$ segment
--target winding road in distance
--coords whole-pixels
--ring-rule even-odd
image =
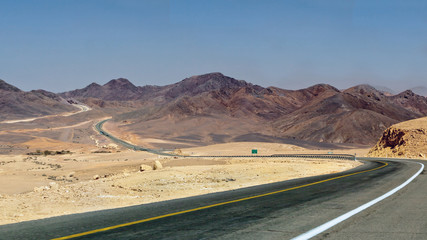
[[[31,122],[40,119],[55,117],[57,117],[61,116],[66,117],[74,115],[79,113],[86,112],[92,110],[90,107],[80,104],[71,104],[71,106],[72,106],[79,109],[79,111],[75,112],[69,112],[53,115],[49,115],[38,117],[30,118],[26,119],[8,120],[0,122],[1,123],[8,123],[6,124],[25,122]]]
[[[358,158],[366,164],[345,172],[293,180],[186,198],[122,208],[56,217],[40,220],[0,226],[0,239],[307,239],[312,237],[315,239],[427,239],[427,221],[425,217],[427,213],[427,180],[423,170],[424,165],[417,161],[384,159]]]

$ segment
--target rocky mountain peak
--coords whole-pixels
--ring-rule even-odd
[[[8,91],[17,92],[21,92],[21,90],[14,86],[9,84],[4,81],[0,79],[0,90]]]
[[[381,91],[380,91],[375,88],[371,86],[366,84],[361,84],[363,85],[358,85],[348,89],[343,92],[353,95],[362,95],[369,98],[370,99],[374,99],[378,101],[379,101],[385,97],[385,94]]]
[[[104,87],[112,88],[129,89],[136,89],[137,87],[127,79],[123,78],[117,78],[119,79],[114,79],[109,81],[109,82],[104,85]]]
[[[165,95],[166,97],[171,98],[175,98],[179,96],[187,95],[192,96],[205,92],[215,91],[223,89],[229,90],[253,85],[241,80],[237,80],[233,78],[224,75],[220,73],[215,72],[202,75],[198,75],[187,78],[177,83],[172,85]]]
[[[326,92],[324,91],[331,90],[337,92],[341,92],[338,89],[328,84],[317,84],[312,86],[306,89],[315,93]]]
[[[399,94],[400,95],[405,98],[412,97],[414,97],[416,94],[411,90],[407,90]]]
[[[364,95],[367,94],[372,93],[381,94],[382,92],[378,90],[372,86],[371,86],[367,84],[361,84],[363,85],[358,85],[350,88],[346,90],[345,91],[345,92],[350,93],[356,93]]]
[[[198,75],[187,78],[181,81],[181,84],[202,86],[206,88],[206,90],[210,90],[219,89],[225,87],[231,88],[248,86],[249,84],[246,82],[241,80],[237,80],[233,78],[226,76],[221,73],[216,72],[214,73],[210,73],[202,75]]]
[[[85,88],[95,88],[102,87],[100,85],[94,82],[92,83]]]

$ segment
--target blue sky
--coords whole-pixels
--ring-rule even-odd
[[[0,0],[0,78],[24,90],[43,89],[58,92],[81,88],[93,82],[103,84],[114,78],[125,77],[137,85],[165,85],[179,81],[189,76],[212,72],[221,72],[229,76],[264,86],[274,86],[290,89],[304,88],[319,83],[326,83],[343,88],[365,83],[390,87],[398,91],[421,85],[427,86],[427,1],[381,0],[374,1],[316,0],[287,1],[229,0],[196,0],[192,1],[164,0],[22,0],[18,1]]]

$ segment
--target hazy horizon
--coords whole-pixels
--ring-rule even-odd
[[[0,78],[23,90],[43,89],[54,92],[62,92],[84,87],[93,82],[104,84],[110,80],[122,77],[128,79],[138,86],[172,84],[190,76],[216,72],[265,87],[274,86],[286,89],[301,89],[320,83],[325,83],[341,89],[363,84],[386,87],[399,92],[419,86],[426,86],[427,78],[427,28],[427,2],[395,0],[387,1],[322,1],[306,0],[288,2],[278,1],[181,1],[151,0],[147,1],[115,0],[70,1],[66,2],[50,0],[32,1],[5,1],[0,2]]]

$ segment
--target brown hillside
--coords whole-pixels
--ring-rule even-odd
[[[114,114],[114,120],[120,125],[122,130],[141,136],[158,137],[176,136],[179,127],[192,126],[191,130],[202,142],[209,138],[210,132],[226,136],[227,141],[245,138],[241,136],[263,136],[261,140],[271,138],[292,139],[318,142],[372,144],[379,138],[384,130],[393,124],[427,115],[427,98],[418,95],[405,93],[394,96],[388,96],[368,85],[357,86],[341,91],[327,84],[319,84],[302,90],[287,90],[274,87],[265,88],[226,76],[218,72],[190,77],[171,85],[136,87],[125,79],[113,80],[103,86],[97,85],[62,94],[77,98],[92,106],[96,106],[114,113],[114,108],[123,114]],[[204,121],[209,122],[214,121],[228,131],[219,130],[205,126]],[[147,121],[150,121],[151,128],[147,128]],[[194,119],[198,119],[199,124],[194,124]],[[240,121],[246,123],[236,124]],[[250,124],[256,128],[248,127]],[[114,88],[108,86],[114,84]],[[211,128],[211,132],[205,130]]]
[[[78,99],[89,98],[95,98],[103,100],[116,101],[136,100],[136,99],[140,98],[140,92],[139,88],[134,85],[128,80],[123,78],[115,79],[110,81],[102,86],[96,83],[93,83],[82,89],[80,89],[60,94],[65,98],[74,98]]]
[[[0,121],[7,120],[41,116],[61,113],[75,110],[75,108],[70,105],[65,103],[59,96],[53,93],[42,90],[38,90],[29,92],[22,91],[15,87],[1,80],[0,81]]]
[[[427,106],[427,98],[416,94],[410,90],[408,90],[392,97],[392,101],[398,105],[410,110],[416,113],[424,115],[427,115],[427,109],[424,107]]]

